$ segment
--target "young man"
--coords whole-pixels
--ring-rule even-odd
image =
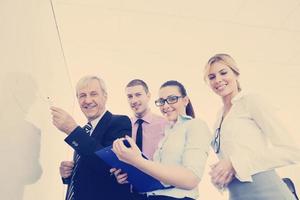
[[[131,117],[132,129],[132,136],[143,153],[147,158],[152,160],[155,152],[157,148],[159,142],[164,136],[164,131],[167,121],[161,116],[152,113],[149,106],[149,102],[151,97],[147,84],[142,80],[138,79],[134,79],[127,84],[125,90],[127,98],[129,105],[133,112],[133,117]],[[114,173],[119,183],[127,183],[127,174],[121,172],[121,170],[112,169],[111,172],[115,172]],[[133,187],[133,195],[132,199],[141,200],[146,198],[144,194],[140,194],[136,192]]]
[[[149,106],[149,102],[151,97],[147,84],[142,80],[138,79],[134,79],[127,84],[125,89],[127,98],[129,105],[132,110],[134,115],[131,119],[132,127],[132,136],[134,140],[138,143],[139,136],[137,135],[139,127],[139,123],[143,123],[140,125],[142,128],[142,145],[141,149],[143,153],[148,159],[152,159],[154,153],[157,148],[159,141],[163,138],[164,134],[164,129],[167,122],[164,117],[152,113]]]

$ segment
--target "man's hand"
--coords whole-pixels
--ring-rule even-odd
[[[122,173],[121,169],[112,168],[111,170],[110,168],[110,173],[114,175],[118,183],[121,184],[129,183],[127,180],[128,176],[127,173]]]
[[[59,168],[61,177],[63,178],[67,178],[71,176],[73,170],[74,164],[74,162],[72,161],[62,161]]]
[[[67,112],[60,108],[51,106],[53,107],[50,107],[51,112],[52,116],[52,123],[61,131],[67,134],[68,135],[78,126],[75,121]]]

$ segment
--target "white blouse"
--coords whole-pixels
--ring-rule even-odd
[[[247,95],[240,93],[232,99],[232,106],[229,112],[225,117],[222,124],[220,134],[220,152],[218,155],[220,159],[225,158],[230,159],[236,172],[236,177],[241,181],[253,181],[251,176],[259,172],[260,172],[295,163],[300,161],[300,149],[292,139],[280,121],[275,115],[274,109],[257,95]],[[220,111],[218,119],[214,128],[218,128],[221,120],[223,111]]]

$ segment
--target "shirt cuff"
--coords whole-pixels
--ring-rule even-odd
[[[69,184],[71,179],[70,177],[66,178],[63,178],[62,176],[62,180],[63,184]]]
[[[235,171],[236,172],[235,177],[242,182],[251,182],[253,181],[250,167],[250,163],[246,156],[239,157],[237,156],[229,156],[229,158]]]

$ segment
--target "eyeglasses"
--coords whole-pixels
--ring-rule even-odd
[[[166,99],[160,98],[159,99],[155,101],[155,105],[158,106],[163,106],[165,103],[166,102],[169,104],[173,104],[177,103],[179,98],[183,98],[183,96],[168,96]]]
[[[214,139],[211,143],[212,146],[214,150],[214,152],[218,154],[220,150],[220,136],[221,128],[224,117],[222,115],[222,118],[219,126],[216,130],[215,132]]]

